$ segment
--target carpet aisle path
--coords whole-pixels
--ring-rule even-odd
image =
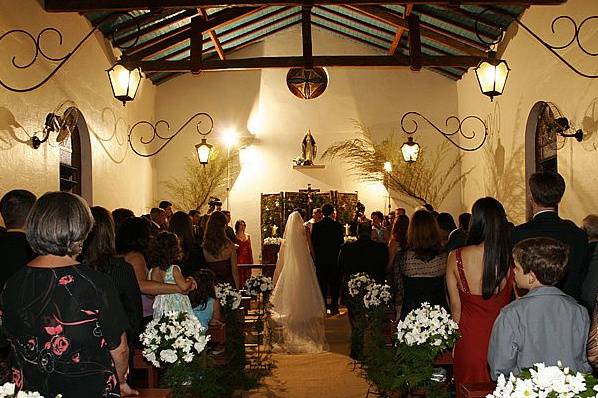
[[[264,387],[246,393],[242,396],[246,398],[274,397],[297,398],[363,398],[367,391],[368,385],[360,376],[358,371],[353,371],[353,365],[349,357],[350,329],[348,318],[346,312],[341,316],[326,319],[326,335],[330,348],[329,352],[318,354],[286,355],[280,354],[274,355],[277,367],[273,370],[273,374],[265,380]]]

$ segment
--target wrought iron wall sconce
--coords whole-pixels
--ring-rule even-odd
[[[565,21],[569,23],[573,29],[573,34],[570,40],[561,45],[554,45],[547,42],[543,39],[520,20],[514,17],[513,21],[527,32],[538,42],[555,56],[571,70],[580,76],[591,79],[598,79],[598,74],[592,74],[583,72],[573,65],[558,52],[558,51],[567,49],[576,43],[580,50],[587,55],[591,57],[598,57],[598,52],[593,52],[584,47],[580,39],[580,34],[585,24],[592,20],[598,20],[598,15],[590,16],[584,19],[578,24],[572,17],[565,15],[561,15],[552,20],[551,27],[552,34],[556,33],[556,25],[561,21]],[[494,51],[490,51],[487,59],[482,60],[476,69],[476,73],[482,93],[488,96],[492,99],[494,96],[501,95],[505,85],[509,70],[507,63],[503,60],[497,59]],[[480,33],[481,16],[494,10],[490,9],[485,9],[477,15],[475,22],[475,33],[479,41],[491,48],[501,42],[504,36],[504,29],[496,41],[488,41],[483,38]]]
[[[60,131],[60,126],[59,117],[54,113],[49,113],[46,118],[42,132],[42,136],[41,138],[35,135],[31,138],[31,144],[34,149],[37,149],[44,143],[49,139],[50,133]]]
[[[140,121],[134,124],[130,129],[128,135],[129,144],[134,153],[143,157],[150,157],[158,154],[180,133],[189,125],[194,121],[198,120],[195,126],[197,133],[202,136],[202,141],[195,146],[198,156],[200,164],[205,165],[208,163],[212,147],[204,137],[208,135],[212,132],[214,124],[212,117],[208,114],[203,112],[199,112],[189,117],[177,131],[169,135],[161,135],[159,131],[162,125],[170,132],[170,124],[164,120],[160,120],[154,123],[147,121]],[[143,133],[140,133],[138,142],[143,145],[151,145],[155,140],[159,140],[163,141],[157,148],[147,153],[143,153],[135,147],[134,138],[135,131],[142,126],[150,127],[151,132],[151,136],[145,139]]]
[[[456,116],[451,116],[447,117],[445,124],[448,130],[450,124],[456,124],[455,130],[444,131],[427,118],[418,112],[411,111],[404,114],[401,119],[401,127],[404,132],[409,135],[415,134],[419,130],[419,125],[416,120],[418,118],[422,119],[446,139],[453,145],[461,150],[471,152],[477,150],[482,147],[485,142],[488,135],[488,128],[485,122],[480,118],[473,115],[460,119]],[[464,124],[468,122],[480,123],[483,133],[474,129],[469,133],[464,132]],[[465,146],[454,139],[459,136],[468,143],[473,144]],[[419,153],[419,145],[409,137],[410,139],[406,144],[412,147],[416,145]],[[405,127],[408,122],[412,123],[412,128]],[[480,134],[483,137],[479,138]],[[414,161],[417,159],[417,154]]]
[[[75,107],[70,107],[61,115],[59,115],[59,108],[50,113],[47,114],[41,133],[41,137],[38,137],[37,132],[31,139],[31,146],[35,149],[39,149],[41,145],[49,140],[51,133],[57,133],[55,140],[57,143],[61,143],[69,138],[73,130],[77,128],[77,125],[79,116]]]
[[[27,87],[17,87],[11,86],[0,78],[0,86],[12,92],[21,93],[33,91],[41,87],[49,81],[73,56],[102,25],[119,17],[124,17],[134,20],[134,17],[127,13],[111,13],[100,19],[86,35],[67,53],[63,56],[55,57],[48,54],[42,45],[43,40],[49,35],[55,35],[59,45],[63,45],[63,34],[57,29],[52,27],[44,28],[35,36],[29,32],[21,29],[16,29],[8,31],[0,36],[0,42],[4,39],[10,36],[23,35],[32,42],[34,49],[30,62],[18,63],[16,55],[12,57],[12,65],[15,69],[24,70],[33,66],[40,57],[50,62],[57,62],[58,64],[47,76],[37,83]],[[111,78],[111,83],[115,97],[123,102],[133,99],[140,81],[140,70],[134,66],[127,65],[128,69],[137,72],[139,79],[135,80],[137,75],[133,74],[135,78],[130,79],[131,84],[136,83],[137,85],[126,90],[127,97],[117,97],[114,84]],[[116,46],[123,51],[136,45],[139,38],[138,36],[131,45],[125,46],[122,45]],[[112,34],[113,40],[118,32],[118,26]],[[117,61],[117,64],[108,70],[110,76],[110,71],[122,63]],[[134,25],[139,33],[140,27],[138,23]],[[132,96],[128,95],[132,92]]]

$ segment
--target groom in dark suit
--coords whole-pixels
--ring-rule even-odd
[[[340,248],[344,241],[342,225],[333,219],[334,207],[328,203],[322,206],[323,219],[313,225],[311,237],[313,247],[315,255],[315,262],[316,272],[323,298],[326,303],[329,287],[331,298],[330,311],[332,315],[338,314],[339,298],[341,277],[338,267],[338,257]]]

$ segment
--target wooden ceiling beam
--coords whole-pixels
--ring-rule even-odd
[[[140,30],[135,29],[130,33],[116,39],[113,44],[117,46],[121,46],[126,43],[133,41],[137,38],[145,35],[154,33],[170,25],[181,21],[194,15],[194,12],[190,10],[186,10],[178,14],[169,16],[155,23],[152,23],[142,28],[140,23]]]
[[[403,35],[406,30],[404,27],[398,27],[395,36],[388,51],[389,55],[391,55],[395,54],[400,42]],[[409,3],[405,5],[403,16],[405,19],[410,16],[413,9],[413,3]]]
[[[422,50],[421,46],[420,25],[419,17],[415,14],[410,14],[407,19],[409,26],[409,53],[411,65],[410,67],[412,71],[417,71],[421,70],[422,66]]]
[[[281,57],[266,57],[204,61],[202,65],[202,71],[223,70],[242,70],[276,68],[304,67],[305,62],[303,56],[283,56]],[[355,68],[386,67],[411,67],[411,61],[409,57],[403,55],[387,56],[313,56],[313,66],[330,67],[351,67]],[[427,67],[471,67],[477,65],[481,58],[473,56],[435,56],[421,55],[421,65]],[[144,72],[181,72],[190,71],[190,60],[181,61],[143,61],[139,64]]]
[[[364,36],[368,37],[372,39],[387,42],[387,39],[379,36],[368,31],[364,30],[357,26],[353,26],[338,20],[333,19],[328,17],[324,15],[314,14],[313,17],[317,20],[321,20],[338,26]],[[336,33],[343,33],[342,31],[335,29],[332,30]],[[345,36],[352,38],[355,38],[355,36],[349,34]],[[321,26],[328,27],[322,24],[317,24],[317,26],[323,27]],[[367,44],[375,44],[370,42],[363,40]],[[312,23],[316,24],[315,21]]]
[[[121,11],[155,9],[157,7],[161,9],[178,8],[176,9],[187,8],[231,6],[268,5],[322,5],[326,4],[333,5],[356,4],[368,5],[399,4],[405,1],[379,0],[305,0],[301,1],[283,0],[158,0],[44,0],[44,9],[49,12],[78,12],[101,11]],[[567,0],[410,0],[415,4],[430,4],[456,6],[461,4],[478,5],[520,5],[524,6],[541,5],[556,5],[563,4]]]
[[[220,59],[224,61],[225,57],[224,51],[220,42],[214,29],[210,29],[209,31],[208,29],[208,34],[215,48]],[[206,22],[209,18],[208,15],[205,9],[203,8],[199,8],[198,11],[200,12]]]
[[[311,14],[311,6],[302,6],[302,42],[303,56],[305,63],[305,68],[310,68],[313,66],[312,63],[313,53],[312,49]]]
[[[466,39],[457,39],[438,32],[437,30],[420,24],[420,29],[421,35],[429,39],[462,52],[469,55],[477,56],[481,56],[485,55],[485,51],[469,44],[462,42]],[[389,24],[397,28],[401,27],[405,29],[409,28],[408,22],[400,16],[383,7],[367,5],[363,6],[359,5],[349,5],[347,7],[377,20],[381,22]]]
[[[384,34],[391,35],[395,34],[395,32],[370,23],[364,20],[359,19],[347,14],[342,13],[332,9],[322,6],[316,6],[317,9],[325,11],[325,12],[340,18],[346,19],[348,21],[362,26],[368,29]]]

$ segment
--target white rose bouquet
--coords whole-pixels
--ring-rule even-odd
[[[38,392],[20,391],[16,392],[16,388],[14,383],[8,382],[1,386],[0,387],[0,398],[45,398]],[[60,398],[63,396],[60,394],[55,397]]]
[[[210,337],[205,335],[205,330],[199,322],[196,317],[185,312],[171,312],[164,315],[158,320],[154,319],[147,325],[145,331],[141,334],[140,338],[143,345],[143,356],[156,367],[161,367],[161,365],[171,365],[192,362],[196,355],[200,354],[205,348]]]
[[[450,348],[454,345],[459,336],[457,323],[453,321],[447,311],[439,305],[432,306],[425,301],[420,307],[410,312],[405,319],[399,322],[397,328],[397,343],[409,346],[422,345],[426,345],[434,347],[438,347],[439,351]]]
[[[246,282],[245,286],[248,292],[252,297],[256,297],[260,294],[267,296],[272,292],[273,288],[272,278],[260,275],[250,277]]]
[[[268,237],[263,240],[264,245],[281,245],[283,241],[283,239],[279,237]]]
[[[390,286],[383,284],[371,283],[367,285],[365,294],[363,298],[363,302],[366,309],[370,309],[387,306],[391,302],[392,298],[390,291]]]
[[[216,298],[219,300],[220,304],[225,312],[229,312],[238,309],[241,303],[242,297],[241,293],[233,288],[229,283],[220,283],[215,286],[215,290]]]
[[[581,398],[593,398],[598,395],[598,382],[594,376],[590,374],[585,374],[578,372],[571,372],[569,368],[564,368],[559,361],[557,366],[547,366],[543,363],[537,363],[531,368],[524,370],[517,376],[510,374],[508,378],[503,375],[499,375],[496,388],[492,394],[487,395],[487,398],[551,397],[566,398],[580,397]]]
[[[345,236],[344,239],[344,243],[354,242],[357,241],[357,237],[351,236]]]
[[[356,297],[365,295],[368,286],[374,282],[366,273],[360,272],[352,275],[348,282],[348,290],[351,297]]]

